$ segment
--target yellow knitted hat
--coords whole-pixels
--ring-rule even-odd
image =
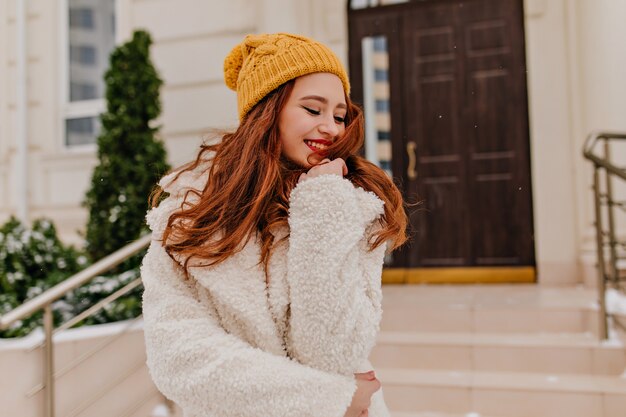
[[[234,47],[224,60],[224,76],[226,85],[237,93],[239,119],[242,120],[247,113],[264,97],[278,87],[288,81],[303,75],[319,72],[328,72],[336,75],[341,79],[346,94],[350,93],[350,85],[346,71],[337,56],[326,46],[314,40],[302,36],[284,33],[247,35],[243,42]]]

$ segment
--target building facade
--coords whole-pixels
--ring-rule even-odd
[[[352,47],[349,20],[371,6],[373,19],[386,7],[401,7],[398,1],[272,0],[236,0],[225,2],[189,0],[5,0],[0,7],[0,222],[13,214],[29,221],[44,216],[53,219],[65,240],[78,243],[87,218],[81,204],[96,161],[95,137],[98,131],[98,114],[104,110],[102,75],[108,63],[108,54],[113,47],[129,38],[134,29],[147,29],[153,37],[152,57],[165,82],[162,92],[163,112],[158,124],[173,167],[190,160],[211,129],[227,129],[236,127],[236,96],[223,85],[222,58],[248,33],[287,31],[310,36],[328,44],[349,65]],[[626,79],[622,76],[626,63],[626,33],[619,17],[626,15],[625,0],[522,0],[523,40],[526,72],[528,172],[531,196],[533,256],[538,282],[543,285],[594,284],[594,235],[590,164],[582,159],[582,145],[589,132],[596,130],[626,131]],[[390,132],[394,109],[388,81],[395,61],[388,53],[390,38],[374,37],[363,45],[362,62],[371,64],[359,82],[368,122],[366,155],[391,173],[393,165]],[[442,4],[469,5],[475,0],[459,1],[438,0]]]

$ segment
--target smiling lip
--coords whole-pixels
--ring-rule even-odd
[[[322,144],[328,146],[332,145],[333,143],[333,142],[328,140],[322,139],[306,139],[306,140]]]
[[[322,155],[326,155],[325,149],[330,146],[333,142],[328,140],[322,139],[305,139],[304,141],[307,146],[310,149],[315,152]]]
[[[321,139],[313,140],[306,139],[304,142],[307,147],[314,152],[320,155],[325,156],[327,155],[326,149],[330,144],[331,146],[332,142],[325,140]]]

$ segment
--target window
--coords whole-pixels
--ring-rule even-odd
[[[93,9],[76,7],[74,8],[70,8],[69,17],[69,24],[70,28],[94,29],[94,16]]]
[[[116,0],[65,0],[68,13],[65,24],[67,36],[65,41],[66,55],[64,76],[65,80],[64,107],[64,146],[71,147],[94,144],[100,130],[99,114],[105,110],[104,96],[105,92],[104,75],[108,67],[110,53],[115,46],[115,14]]]
[[[71,95],[70,100],[72,101],[91,100],[97,98],[96,89],[95,84],[89,83],[70,83],[70,93]]]
[[[66,119],[66,141],[68,146],[84,145],[93,143],[93,139],[98,131],[100,122],[98,117],[82,117],[80,118]]]
[[[374,77],[375,81],[380,82],[387,82],[388,80],[388,71],[385,69],[374,69]]]
[[[390,140],[391,140],[390,132],[388,131],[379,131],[381,130],[377,131],[377,138],[379,141]]]
[[[373,50],[376,52],[383,52],[383,53],[387,52],[387,45],[386,38],[381,36],[379,36],[373,38]]]
[[[376,113],[388,113],[390,112],[390,108],[389,101],[388,99],[376,99],[375,102]]]
[[[73,64],[80,64],[86,66],[92,66],[96,64],[96,48],[90,45],[84,46],[76,46],[70,45],[70,62]]]
[[[355,10],[371,7],[390,5],[401,3],[405,3],[410,0],[350,0],[350,9]]]
[[[376,164],[392,176],[391,160],[392,156],[391,133],[391,113],[389,75],[389,61],[387,40],[386,36],[369,36],[362,39],[363,88],[364,96],[365,126],[365,151],[367,159]]]

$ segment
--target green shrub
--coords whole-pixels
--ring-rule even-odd
[[[15,218],[11,218],[8,222],[0,227],[0,314],[4,314],[45,291],[77,272],[87,264],[87,258],[71,246],[66,246],[58,239],[55,227],[49,220],[42,219],[34,222],[32,229],[28,229]],[[4,337],[23,336],[41,324],[41,313],[17,323],[12,328],[0,333]]]
[[[152,42],[148,32],[136,30],[131,41],[119,46],[111,53],[109,70],[105,73],[107,111],[101,116],[102,130],[97,142],[99,163],[94,169],[90,188],[86,196],[85,204],[89,211],[86,238],[86,249],[92,261],[96,261],[135,240],[148,231],[145,221],[145,214],[148,208],[148,197],[159,178],[169,170],[164,145],[155,137],[159,128],[151,126],[162,110],[158,93],[162,83],[150,59],[149,48]],[[124,263],[118,271],[134,268],[140,264],[140,255]]]
[[[36,220],[30,230],[15,218],[0,226],[0,316],[49,289],[88,266],[87,256],[73,247],[65,245],[59,240],[54,226],[50,220]],[[74,290],[52,304],[55,326],[65,322],[139,277],[139,268],[136,267],[122,273],[96,277],[85,285]],[[83,321],[80,325],[107,323],[134,318],[141,314],[141,286],[140,286]],[[42,313],[38,312],[32,316],[18,322],[5,331],[0,331],[0,338],[17,337],[25,336],[37,327],[42,326]]]

